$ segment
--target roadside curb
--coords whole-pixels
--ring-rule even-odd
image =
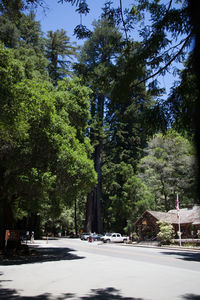
[[[122,243],[118,244],[125,247],[130,247],[145,248],[149,248],[163,250],[172,250],[186,252],[195,252],[200,253],[200,248],[192,248],[177,246],[163,246],[149,245],[135,244],[137,243],[127,244],[120,244]],[[33,244],[28,243],[27,245],[33,248],[38,246],[43,247],[48,246],[48,245],[44,239],[40,239],[42,240],[35,240]],[[55,238],[51,240],[58,240],[60,239],[55,239]],[[101,245],[103,243],[98,243],[98,245]],[[50,243],[52,241],[50,240],[49,240]]]
[[[146,248],[154,248],[162,250],[178,250],[178,251],[199,252],[200,254],[200,248],[190,248],[180,247],[182,246],[178,247],[162,246],[158,246],[146,245],[130,244],[127,244],[123,246],[127,246],[137,247]]]

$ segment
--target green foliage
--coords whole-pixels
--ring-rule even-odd
[[[143,54],[148,60],[149,65],[153,68],[155,68],[162,64],[167,64],[173,58],[179,60],[181,59],[182,52],[176,49],[178,47],[171,47],[171,40],[174,39],[176,43],[179,38],[181,41],[181,45],[183,46],[186,40],[182,36],[187,35],[191,32],[191,28],[188,16],[188,11],[186,1],[181,1],[174,4],[172,0],[169,5],[164,3],[160,1],[148,0],[149,1],[137,0],[138,4],[135,9],[136,11],[141,12],[141,16],[144,18],[146,16],[146,12],[150,14],[150,26],[144,26],[141,32],[142,37],[144,42]],[[187,45],[192,41],[189,39]],[[166,71],[167,67],[163,70]]]
[[[67,80],[60,83],[58,88],[54,88],[50,82],[39,79],[35,82],[34,74],[31,79],[26,77],[26,61],[15,59],[16,50],[6,49],[1,44],[0,55],[1,102],[0,125],[0,135],[1,141],[0,154],[1,176],[1,207],[8,203],[12,213],[11,220],[33,213],[43,215],[43,210],[48,206],[52,207],[51,216],[59,215],[62,210],[62,206],[71,206],[76,197],[87,194],[96,182],[96,174],[90,157],[92,149],[88,140],[84,135],[89,114],[89,90],[81,86],[78,78],[73,81]],[[5,226],[7,216],[2,209],[1,226]]]
[[[197,95],[190,59],[181,75],[181,83],[173,89],[169,99],[164,103],[156,103],[154,99],[164,92],[157,88],[156,81],[146,87],[143,81],[152,72],[176,59],[184,59],[184,53],[179,51],[171,41],[176,41],[180,36],[185,38],[179,43],[179,49],[189,45],[191,28],[185,1],[178,1],[174,7],[172,0],[167,4],[152,0],[138,0],[127,12],[122,12],[121,8],[113,8],[110,0],[106,2],[101,20],[94,22],[94,32],[89,31],[83,24],[77,26],[75,31],[81,36],[88,38],[81,50],[80,60],[75,67],[77,74],[82,78],[66,79],[67,75],[72,75],[71,61],[76,51],[75,45],[71,43],[64,30],[49,31],[45,40],[32,10],[27,16],[22,12],[32,4],[43,4],[40,0],[0,1],[0,40],[5,44],[0,46],[0,92],[1,96],[0,127],[0,177],[1,207],[7,206],[11,216],[15,219],[27,216],[32,212],[39,214],[46,220],[50,218],[51,224],[67,223],[71,227],[73,215],[72,205],[75,199],[79,199],[79,205],[97,181],[93,164],[98,172],[99,192],[102,184],[102,205],[105,230],[132,231],[131,224],[146,209],[167,209],[174,208],[175,193],[179,192],[182,205],[195,201],[195,165],[193,148],[187,140],[171,131],[164,135],[157,135],[149,141],[145,158],[140,158],[150,136],[159,130],[166,131],[169,124],[176,130],[192,140],[194,131],[193,123],[194,105]],[[139,43],[129,39],[128,35],[137,22],[141,22],[146,14],[150,16],[150,26],[144,26],[140,32],[143,42]],[[87,1],[65,0],[79,5],[78,12],[88,12]],[[126,37],[120,33],[121,23]],[[9,220],[8,213],[0,217]],[[137,163],[141,159],[140,163],[137,175]],[[83,87],[82,82],[91,88]],[[163,73],[169,68],[163,67]],[[93,154],[94,163],[90,160]],[[88,130],[88,120],[91,126]],[[65,211],[67,205],[70,211]],[[80,207],[84,210],[85,204]]]
[[[22,14],[18,15],[17,20],[13,19],[14,18],[9,18],[5,12],[0,15],[0,22],[1,26],[0,33],[0,40],[7,46],[5,47],[15,48],[19,47],[19,46],[28,48],[32,48],[36,51],[38,52],[42,50],[44,45],[42,37],[41,26],[39,22],[35,20],[35,13],[31,10],[29,14],[28,15]]]
[[[54,84],[57,84],[57,81],[61,79],[65,76],[70,73],[69,67],[70,63],[69,59],[76,55],[76,47],[72,44],[74,43],[70,43],[70,39],[66,34],[66,32],[62,29],[54,32],[52,31],[48,31],[46,41],[46,56],[49,62],[48,69],[50,78],[51,78]]]
[[[0,87],[1,97],[1,101],[0,124],[0,135],[2,139],[6,141],[10,140],[11,142],[13,136],[19,136],[24,134],[26,130],[22,119],[22,115],[20,111],[17,111],[17,105],[19,104],[19,100],[15,101],[14,98],[14,87],[19,81],[24,79],[25,77],[24,69],[22,63],[14,58],[14,53],[10,50],[5,50],[3,43],[0,46],[0,79],[1,83]]]
[[[78,137],[83,139],[86,129],[88,125],[88,120],[90,119],[89,108],[90,108],[88,99],[90,95],[89,92],[91,91],[87,87],[81,86],[81,82],[79,78],[74,78],[74,80],[65,79],[62,81],[58,82],[57,90],[56,95],[56,107],[60,114],[64,113],[64,111],[67,111],[69,120],[71,125],[76,128]]]
[[[144,85],[137,88],[133,88],[134,84],[140,76],[144,76],[145,72],[144,65],[138,64],[136,52],[139,46],[136,42],[132,44],[129,50],[125,48],[121,34],[116,26],[105,17],[94,23],[94,31],[89,39],[85,43],[81,52],[80,63],[75,65],[77,72],[82,75],[84,82],[90,86],[94,95],[91,101],[91,111],[92,119],[91,124],[90,137],[95,147],[95,153],[94,160],[97,167],[98,154],[103,158],[102,174],[98,168],[99,178],[102,178],[102,207],[104,223],[104,230],[114,230],[121,231],[125,229],[127,225],[127,221],[134,220],[139,214],[152,205],[152,195],[148,192],[146,188],[135,175],[136,164],[140,155],[140,150],[146,143],[146,139],[152,132],[146,117],[153,103],[152,94],[147,92]],[[135,78],[124,79],[131,61],[134,62],[134,70]],[[125,81],[123,85],[122,76]],[[126,49],[129,55],[126,55]]]
[[[139,237],[137,233],[135,231],[134,233],[133,231],[132,236],[133,241],[138,241],[139,239]]]
[[[14,23],[9,19],[3,15],[1,15],[0,18],[0,40],[8,47],[12,47],[10,48],[16,47],[17,43],[18,43],[19,31]]]
[[[78,39],[90,38],[91,34],[91,31],[85,26],[81,24],[77,25],[74,29],[74,34],[77,38]]]
[[[152,209],[153,203],[153,197],[150,193],[146,187],[141,181],[134,173],[133,167],[129,164],[122,162],[119,165],[111,163],[103,166],[103,172],[104,176],[103,185],[103,195],[104,199],[103,203],[104,217],[105,222],[106,230],[122,231],[123,230],[127,232],[127,233],[132,231],[132,225],[135,220],[147,209]]]
[[[92,82],[94,87],[96,82],[96,88],[98,87],[99,91],[101,91],[97,83],[101,84],[98,80],[102,79],[102,83],[103,87],[109,81],[110,77],[111,66],[113,66],[121,48],[122,37],[120,32],[119,32],[118,28],[109,23],[107,19],[100,19],[100,20],[93,22],[93,32],[90,38],[85,42],[83,47],[81,50],[80,60],[80,64],[76,65],[79,69],[81,71],[80,67],[82,67],[83,75],[87,78]],[[110,76],[107,79],[106,76]]]
[[[17,27],[20,33],[20,40],[19,42],[22,47],[23,45],[29,48],[32,47],[36,50],[40,50],[43,45],[42,34],[40,22],[36,21],[35,18],[36,16],[33,10],[32,9],[28,15],[22,14],[17,25]]]
[[[158,224],[160,228],[160,232],[157,234],[157,238],[160,240],[161,244],[166,245],[171,244],[175,235],[174,229],[172,225],[166,222],[162,221],[158,221],[157,224]]]
[[[82,77],[84,83],[91,87],[91,117],[89,134],[91,141],[94,146],[95,150],[93,155],[95,168],[98,174],[98,183],[94,194],[92,207],[90,210],[89,220],[93,218],[93,216],[100,215],[99,207],[100,207],[99,201],[100,203],[102,180],[102,165],[104,149],[104,142],[106,135],[106,125],[105,121],[106,113],[105,111],[107,103],[110,101],[109,94],[113,74],[113,70],[115,67],[116,58],[121,48],[121,35],[116,27],[109,23],[107,19],[104,18],[93,23],[94,30],[90,38],[85,43],[80,54],[80,63],[75,65],[76,72]],[[93,231],[102,231],[102,229],[96,228],[90,229]],[[101,223],[100,216],[97,222]],[[95,220],[92,226],[95,226]]]
[[[41,51],[37,51],[33,48],[28,48],[23,46],[16,49],[14,53],[15,58],[22,62],[23,64],[25,75],[27,79],[35,79],[36,81],[40,80],[41,81],[50,81],[49,76],[48,78],[47,68],[48,62],[44,55]]]
[[[150,191],[155,195],[155,199],[157,203],[157,207],[160,209],[164,209],[167,211],[175,207],[175,194],[178,192],[182,200],[182,205],[187,205],[188,202],[195,201],[195,190],[196,186],[195,177],[195,159],[193,146],[189,141],[170,129],[166,135],[160,134],[155,135],[149,142],[148,146],[145,150],[146,156],[141,159],[139,166],[139,176],[143,182],[147,185]]]
[[[185,64],[185,68],[180,72],[180,82],[171,89],[171,93],[169,97],[165,102],[166,109],[168,112],[168,118],[170,122],[170,126],[171,126],[180,133],[187,136],[190,141],[194,139],[195,126],[194,121],[195,109],[196,105],[195,104],[197,100],[198,96],[198,92],[196,84],[196,80],[192,66],[192,59],[191,56]]]
[[[51,205],[46,205],[43,209],[43,214],[42,219],[41,226],[44,232],[52,233],[56,235],[57,235],[60,229],[62,230],[62,235],[67,235],[68,237],[71,233],[75,233],[75,224],[74,207],[68,208],[64,207],[66,206],[62,206],[61,205],[59,214],[57,214],[53,213]],[[82,207],[83,202],[85,204],[85,201],[78,199],[77,218],[76,222],[77,220],[78,231],[83,228],[84,224],[84,220],[85,216],[84,217],[85,210],[82,208],[84,207],[85,209],[85,205]]]

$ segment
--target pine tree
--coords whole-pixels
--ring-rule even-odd
[[[103,228],[102,224],[101,211],[102,189],[102,168],[103,148],[105,132],[104,125],[105,127],[105,111],[109,95],[109,92],[113,78],[113,70],[115,67],[115,62],[121,48],[121,35],[116,27],[106,19],[102,19],[93,23],[94,27],[94,30],[90,38],[85,43],[81,52],[80,63],[76,65],[78,72],[82,75],[85,82],[89,85],[92,90],[91,107],[91,114],[92,120],[90,132],[90,137],[91,141],[94,146],[94,152],[93,156],[95,169],[98,175],[98,183],[88,196],[87,205],[86,228],[87,231],[98,232],[102,232]]]
[[[153,134],[154,130],[153,122],[148,122],[148,115],[150,114],[155,103],[152,92],[148,92],[144,84],[134,88],[134,84],[140,80],[145,74],[145,66],[137,60],[138,55],[137,50],[140,45],[134,42],[130,46],[123,51],[118,58],[116,66],[115,79],[112,85],[112,92],[110,96],[106,118],[108,126],[107,130],[108,134],[104,149],[103,182],[103,203],[104,221],[107,231],[111,230],[123,231],[127,226],[127,221],[138,214],[143,209],[148,208],[151,197],[147,200],[148,193],[136,177],[137,164],[142,154],[142,149],[146,146],[147,138]],[[130,61],[135,62],[135,71],[131,78],[128,75],[125,77]],[[143,193],[140,191],[144,189]]]
[[[76,48],[73,43],[70,42],[70,38],[66,35],[66,32],[62,29],[54,32],[52,31],[48,31],[47,35],[46,44],[46,56],[49,62],[48,69],[50,78],[51,78],[53,83],[56,85],[58,80],[62,79],[65,76],[70,73],[70,61],[76,54]]]

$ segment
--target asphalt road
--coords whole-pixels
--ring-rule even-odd
[[[91,243],[75,239],[62,239],[58,240],[49,240],[47,245],[46,241],[36,241],[31,247],[36,250],[30,258],[18,260],[0,262],[0,299],[21,299],[25,300],[40,299],[48,300],[53,299],[101,300],[106,299],[137,300],[158,299],[162,300],[169,299],[189,299],[196,300],[200,299],[200,252],[184,251],[162,249],[142,248],[127,245],[103,244],[99,242],[95,242]]]

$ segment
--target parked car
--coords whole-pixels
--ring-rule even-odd
[[[92,241],[100,241],[103,236],[104,235],[100,234],[93,233],[86,239],[91,242]]]
[[[87,240],[91,234],[92,233],[83,233],[80,235],[80,239],[83,240]]]
[[[104,243],[108,243],[112,242],[115,243],[119,243],[128,242],[129,241],[129,237],[127,236],[123,236],[119,233],[106,233],[101,239]]]

